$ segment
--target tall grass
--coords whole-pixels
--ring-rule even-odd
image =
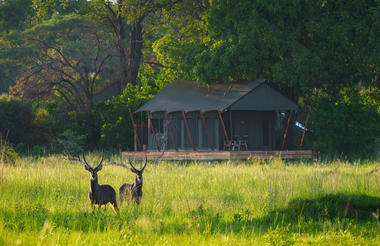
[[[255,160],[236,162],[194,162],[188,163],[162,162],[156,166],[147,166],[144,175],[143,197],[141,205],[123,204],[119,213],[114,212],[110,207],[105,211],[92,211],[88,198],[89,184],[89,175],[80,164],[64,161],[58,155],[39,159],[21,158],[15,166],[5,166],[7,177],[0,186],[0,244],[46,245],[57,244],[84,245],[123,245],[127,244],[170,245],[220,244],[227,245],[244,244],[248,245],[265,243],[274,245],[315,243],[320,244],[380,244],[380,221],[376,218],[380,204],[380,171],[367,175],[376,166],[376,162],[363,164],[342,162],[326,163],[287,163],[280,160],[273,160],[268,162]],[[128,170],[118,166],[105,166],[99,174],[99,183],[112,185],[117,190],[123,182],[133,182],[135,176]],[[96,163],[99,156],[91,155],[87,158],[89,163]]]
[[[4,167],[5,163],[4,158],[5,152],[5,148],[3,148],[3,140],[1,132],[0,133],[0,186],[4,179]]]

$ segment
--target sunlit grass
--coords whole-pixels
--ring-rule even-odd
[[[273,245],[314,243],[321,244],[380,244],[380,223],[376,216],[380,207],[380,172],[367,175],[379,163],[348,163],[339,161],[331,163],[286,163],[280,160],[274,160],[267,162],[254,160],[235,162],[201,162],[181,163],[161,161],[158,166],[148,165],[144,173],[143,199],[140,206],[123,204],[119,214],[108,207],[106,211],[92,211],[88,198],[89,184],[89,175],[79,163],[65,161],[58,156],[37,159],[27,158],[20,159],[15,166],[6,166],[3,171],[4,176],[0,185],[0,244],[47,245],[63,244],[84,245],[166,244],[171,245],[218,244],[229,245],[244,244],[248,245],[265,243]],[[99,174],[99,183],[112,185],[117,190],[125,182],[133,182],[134,176],[129,170],[118,166],[105,166]],[[95,164],[100,156],[88,155],[88,162]]]

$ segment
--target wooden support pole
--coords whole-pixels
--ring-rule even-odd
[[[142,148],[141,143],[139,137],[136,126],[134,120],[133,114],[130,108],[129,111],[131,119],[135,134],[138,145],[141,150]]]
[[[186,126],[190,142],[191,142],[192,147],[194,151],[196,150],[194,145],[190,130],[189,126],[188,125],[184,110],[183,108],[182,110],[182,115],[184,119],[185,126]]]
[[[231,141],[229,140],[227,132],[223,121],[221,113],[219,107],[217,110],[218,114],[222,127],[224,131],[225,136],[228,144],[231,150]]]
[[[178,151],[175,138],[171,127],[171,123],[168,116],[168,113],[165,109],[164,113],[166,118],[169,131],[169,133],[170,133],[173,145],[176,151]]]
[[[310,113],[311,109],[309,107],[309,110],[306,116],[305,124],[304,127],[300,143],[300,147],[304,146],[303,145],[303,143],[307,127],[310,115]]]
[[[293,112],[294,111],[291,111],[288,117],[288,120],[286,128],[284,134],[283,141],[281,147],[281,151],[284,147],[286,142],[287,136],[288,131],[291,119]]]
[[[213,149],[213,147],[211,139],[209,135],[209,134],[205,118],[204,117],[203,111],[200,108],[200,114],[203,124],[208,140],[209,146],[212,151]]]
[[[148,118],[150,122],[150,124],[154,138],[156,145],[158,151],[160,151],[160,150],[158,142],[154,128],[150,113],[149,109],[148,111],[147,109]]]

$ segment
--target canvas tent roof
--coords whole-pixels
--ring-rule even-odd
[[[139,112],[148,110],[152,112],[164,111],[171,112],[181,111],[182,109],[186,112],[199,111],[200,109],[205,112],[217,110],[218,108],[223,111],[230,107],[235,110],[295,110],[299,107],[294,103],[269,86],[266,79],[259,79],[259,80],[228,84],[213,84],[209,87],[203,85],[199,85],[194,81],[175,81],[163,88],[155,97],[135,111]],[[259,88],[255,93],[250,93]]]

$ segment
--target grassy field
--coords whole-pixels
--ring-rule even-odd
[[[258,161],[210,163],[206,162],[179,163],[171,162],[162,162],[157,166],[147,166],[144,175],[143,199],[140,206],[123,204],[118,215],[110,206],[106,211],[92,211],[88,198],[89,184],[89,175],[81,165],[62,160],[59,156],[38,159],[23,158],[14,166],[0,167],[0,245],[185,245],[278,245],[307,244],[380,245],[380,223],[378,217],[380,206],[380,172],[366,175],[380,163],[346,163],[337,161],[333,163],[285,163],[279,159],[267,162]],[[117,190],[123,182],[132,182],[135,178],[129,170],[116,166],[105,166],[99,174],[99,184],[111,184]],[[90,155],[87,160],[91,163],[95,163],[98,156]]]

